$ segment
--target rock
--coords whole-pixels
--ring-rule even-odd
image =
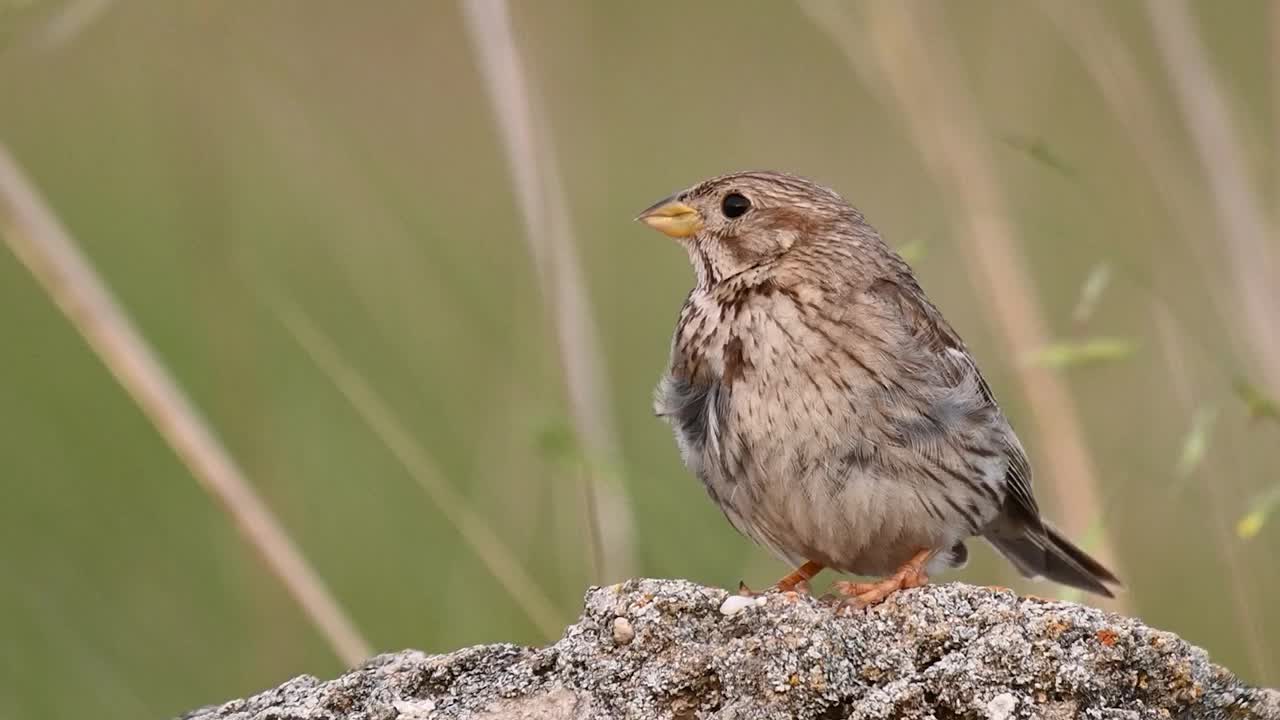
[[[1017,698],[1011,693],[1006,692],[995,696],[986,706],[986,717],[990,720],[1008,720],[1012,717],[1018,703]]]
[[[1249,687],[1178,636],[1146,627],[1136,620],[1069,603],[1038,600],[961,584],[935,585],[899,592],[878,606],[838,616],[829,605],[805,596],[774,593],[726,614],[727,592],[677,580],[636,580],[587,592],[585,612],[557,643],[540,649],[503,644],[473,647],[434,657],[412,650],[377,657],[329,683],[303,676],[253,697],[187,713],[188,720],[380,720],[430,718],[577,718],[718,718],[744,720],[771,718],[1215,718],[1280,720],[1280,692]]]

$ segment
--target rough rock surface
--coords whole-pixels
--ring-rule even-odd
[[[994,718],[1280,718],[1280,692],[1245,686],[1230,672],[1210,662],[1205,652],[1168,633],[1148,628],[1136,620],[1068,603],[1043,601],[961,584],[936,585],[897,593],[878,606],[841,615],[813,598],[774,594],[750,602],[729,601],[727,592],[677,580],[638,580],[588,591],[584,613],[556,644],[543,648],[495,645],[472,647],[436,657],[413,651],[383,655],[329,683],[305,675],[250,698],[195,710],[185,718],[256,720],[475,718],[683,718]]]

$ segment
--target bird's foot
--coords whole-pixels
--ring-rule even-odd
[[[737,592],[738,595],[746,597],[759,597],[773,593],[808,595],[811,591],[809,584],[805,581],[801,580],[784,588],[774,585],[769,587],[763,591],[756,591],[747,586],[744,582],[740,581]]]
[[[838,581],[832,584],[832,589],[844,598],[839,603],[840,609],[849,608],[860,608],[879,603],[898,590],[923,586],[930,581],[923,568],[932,553],[928,550],[922,550],[892,575],[877,582],[865,583]]]
[[[840,608],[861,608],[880,603],[897,590],[918,587],[928,583],[928,577],[922,573],[905,572],[901,570],[889,577],[874,583],[862,583],[839,581],[832,585],[833,590],[844,598],[840,602]]]

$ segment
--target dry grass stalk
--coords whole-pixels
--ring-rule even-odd
[[[1174,217],[1203,268],[1213,268],[1220,253],[1216,245],[1209,245],[1200,233],[1188,233],[1197,198],[1184,179],[1186,172],[1173,161],[1175,151],[1164,131],[1165,117],[1148,83],[1143,79],[1132,52],[1112,28],[1094,3],[1078,3],[1069,7],[1049,0],[1040,0],[1041,10],[1049,17],[1099,89],[1111,111],[1131,139],[1136,152],[1146,167],[1168,214]],[[1255,671],[1262,677],[1269,675],[1267,654],[1259,641],[1257,614],[1249,599],[1248,574],[1226,520],[1225,486],[1206,477],[1207,471],[1201,467],[1193,473],[1212,503],[1211,529],[1215,538],[1215,548],[1227,572],[1233,589],[1231,594],[1243,632],[1241,636]],[[1155,297],[1150,305],[1176,399],[1188,418],[1200,404],[1193,389],[1198,386],[1187,363],[1187,348],[1183,332],[1167,303]],[[1228,316],[1233,300],[1225,296],[1225,284],[1206,276],[1205,289],[1221,316]],[[1236,346],[1246,349],[1251,343],[1248,329],[1230,324],[1227,329],[1236,334]]]
[[[565,189],[557,169],[551,134],[539,126],[539,111],[514,39],[506,0],[464,0],[463,5],[467,26],[499,129],[525,230],[524,236],[537,271],[541,292],[550,309],[575,432],[583,443],[592,466],[617,467],[620,452],[604,376],[601,346],[596,334],[585,283],[576,252]],[[611,481],[608,473],[594,472],[588,489],[597,496],[586,504],[600,511],[587,521],[605,546],[599,550],[606,566],[602,571],[607,577],[629,576],[633,563],[631,510],[621,482]]]
[[[1235,277],[1232,285],[1236,294],[1236,314],[1248,330],[1243,333],[1266,382],[1274,393],[1280,391],[1280,329],[1275,318],[1275,309],[1279,303],[1270,226],[1261,207],[1243,151],[1243,144],[1232,122],[1229,104],[1198,36],[1188,4],[1183,0],[1147,0],[1146,5],[1157,49],[1164,64],[1201,163],[1208,178],[1210,193],[1226,242],[1222,245]]]
[[[1228,488],[1210,478],[1206,478],[1207,471],[1202,466],[1193,472],[1208,498],[1211,506],[1208,513],[1216,551],[1226,570],[1231,586],[1230,596],[1242,631],[1240,636],[1248,654],[1250,663],[1257,677],[1271,677],[1268,653],[1262,642],[1262,626],[1250,598],[1255,594],[1250,586],[1251,569],[1246,566],[1240,555],[1240,545],[1233,536],[1231,525],[1227,518],[1229,510],[1224,493]],[[1174,395],[1186,417],[1190,417],[1197,407],[1196,392],[1197,383],[1187,361],[1187,349],[1173,316],[1163,303],[1153,301],[1151,305],[1154,323],[1163,350],[1161,354],[1167,365]],[[1229,453],[1234,457],[1240,457],[1235,453]]]
[[[370,384],[369,378],[353,367],[330,338],[300,306],[282,299],[277,278],[272,278],[248,256],[239,257],[240,272],[298,344],[354,409],[459,533],[463,545],[470,548],[542,635],[551,638],[560,634],[559,613],[474,505],[450,486],[437,462]],[[367,234],[398,241],[384,246],[383,253],[392,253],[417,241],[401,219],[389,211],[357,164],[323,134],[286,86],[253,86],[257,113],[278,140],[274,146],[282,155],[280,162],[296,176],[317,184],[304,190],[310,195],[343,197],[343,220]],[[404,286],[389,279],[391,272],[414,265],[412,255],[390,254],[371,266],[368,255],[353,251],[349,244],[340,242],[331,246],[332,261],[348,273],[351,292],[370,315],[379,318],[380,301],[371,283],[382,282],[393,287]],[[533,501],[535,489],[516,486],[508,492],[526,505]],[[411,305],[424,300],[415,294],[395,299]],[[381,264],[388,262],[396,266],[390,270]],[[507,536],[511,535],[511,523],[506,523]]]
[[[1203,269],[1215,268],[1219,255],[1216,248],[1207,246],[1202,236],[1194,231],[1197,194],[1188,184],[1188,170],[1175,161],[1177,153],[1165,130],[1168,114],[1162,112],[1150,86],[1142,77],[1136,60],[1126,43],[1113,31],[1095,5],[1087,2],[1079,2],[1068,5],[1052,0],[1040,0],[1040,7],[1077,57],[1130,139],[1136,153],[1145,166],[1165,210],[1183,232],[1185,242]],[[1231,306],[1220,281],[1210,277],[1203,288],[1219,313],[1224,315]]]
[[[33,36],[33,44],[38,48],[45,51],[54,51],[66,46],[93,24],[102,18],[110,7],[112,0],[72,0],[59,9],[41,31]]]
[[[144,340],[87,259],[44,202],[39,197],[5,148],[0,147],[0,231],[19,260],[25,265],[204,488],[213,497],[302,608],[310,620],[344,664],[354,666],[371,655],[370,646],[283,527]]]
[[[489,571],[542,634],[549,639],[558,638],[563,628],[563,618],[533,578],[489,526],[442,478],[442,472],[364,377],[347,363],[333,342],[323,334],[299,308],[272,299],[272,309],[291,335],[352,406],[451,523]]]

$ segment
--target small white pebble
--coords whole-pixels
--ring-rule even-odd
[[[1012,717],[1017,705],[1018,701],[1016,697],[1009,693],[1003,693],[996,696],[987,704],[986,708],[987,718],[990,720],[1007,720]]]
[[[618,617],[613,621],[612,628],[612,633],[613,639],[616,645],[624,645],[628,644],[634,639],[635,633],[634,629],[628,619],[624,617]]]
[[[756,598],[739,595],[731,595],[724,600],[719,609],[722,614],[727,616],[731,616],[752,605],[757,604]]]

